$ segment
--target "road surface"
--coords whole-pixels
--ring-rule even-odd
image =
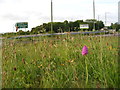
[[[65,35],[69,33],[54,33],[52,34],[43,34],[31,35],[24,35],[15,37],[7,38],[10,39],[20,38],[33,37],[46,36],[57,35]],[[94,34],[104,32],[109,32],[107,31],[97,31],[93,32],[71,32],[68,34],[74,34],[72,35],[77,34]]]
[[[90,34],[103,33],[104,32],[105,33],[109,31],[96,31],[94,32],[71,32],[67,33],[69,32],[65,33],[59,33],[47,34],[43,34],[29,35],[24,35],[13,37],[7,38],[10,39],[16,39],[30,37],[36,37],[45,36],[58,35],[64,35],[69,34],[73,35],[78,34]],[[114,35],[112,36],[116,35],[114,36],[120,36],[120,34],[105,34],[101,36],[111,36]],[[1,37],[0,36],[0,40],[5,38]],[[94,35],[96,36],[100,36],[101,35]]]

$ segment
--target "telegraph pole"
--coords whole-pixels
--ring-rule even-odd
[[[52,0],[51,1],[51,34],[53,30],[53,4]]]
[[[98,16],[98,31],[99,29],[99,14]]]
[[[109,12],[105,12],[105,24],[107,27],[107,20],[108,16],[107,15],[111,13]]]
[[[95,1],[93,0],[93,17],[95,20]]]
[[[93,19],[95,20],[95,1],[93,0]],[[94,20],[93,23],[93,30],[95,30],[95,22]]]
[[[107,12],[105,12],[105,26],[107,23]]]

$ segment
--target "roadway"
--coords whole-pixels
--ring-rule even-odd
[[[47,34],[42,34],[30,35],[23,35],[9,38],[7,39],[16,39],[14,38],[18,39],[17,38],[19,39],[20,38],[33,37],[48,36],[55,35],[64,35],[69,34],[73,35],[78,34],[90,34],[103,33],[104,32],[105,33],[109,31],[96,31],[94,32],[75,32],[63,33],[59,33]]]

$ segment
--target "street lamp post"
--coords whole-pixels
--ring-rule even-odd
[[[95,1],[93,0],[93,17],[95,20]]]
[[[105,27],[107,24],[107,12],[105,12]]]
[[[107,13],[105,11],[105,26],[106,24],[107,16],[106,15]]]
[[[95,20],[95,1],[93,0],[93,19]],[[93,30],[95,30],[95,22],[94,20],[93,23]]]
[[[109,12],[105,12],[105,26],[107,26],[107,20],[108,16],[107,15],[111,13]]]
[[[98,16],[98,31],[99,29],[99,14]]]
[[[51,1],[51,34],[53,30],[53,4],[52,0]]]

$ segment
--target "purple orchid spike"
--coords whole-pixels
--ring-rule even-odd
[[[88,54],[88,50],[87,46],[84,46],[82,49],[82,55],[87,55]]]

